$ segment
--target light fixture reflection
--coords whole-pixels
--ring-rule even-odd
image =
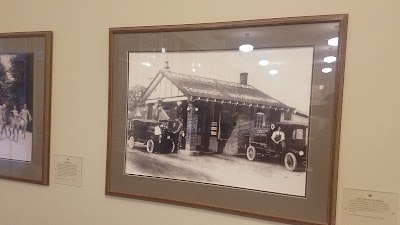
[[[195,72],[197,70],[193,68],[192,71]]]
[[[249,44],[244,44],[240,46],[239,49],[241,52],[245,52],[245,53],[253,51],[254,48],[255,47]]]
[[[274,75],[278,74],[278,70],[271,70],[270,69],[269,74]]]
[[[259,63],[260,66],[267,66],[269,63],[269,61],[267,60],[260,60]]]
[[[329,63],[335,62],[336,61],[336,57],[332,56],[328,56],[324,58],[324,62]]]
[[[335,37],[328,40],[328,45],[332,46],[336,46],[334,47],[338,46],[338,37]]]
[[[324,73],[330,73],[332,70],[332,68],[323,68],[322,71]]]

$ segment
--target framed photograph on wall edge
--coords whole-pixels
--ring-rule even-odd
[[[106,195],[139,199],[205,209],[291,224],[335,225],[335,218],[341,111],[348,15],[311,16],[197,24],[111,28],[109,32],[109,96]]]
[[[49,159],[50,137],[51,89],[52,57],[52,31],[39,31],[33,32],[1,33],[0,36],[0,178],[37,184],[45,185],[49,185]]]

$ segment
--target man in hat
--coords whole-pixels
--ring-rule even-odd
[[[274,131],[271,137],[272,141],[273,141],[272,144],[274,148],[274,149],[278,149],[280,147],[281,149],[285,149],[286,148],[285,141],[285,136],[284,132],[281,131],[281,127],[278,127],[276,131]]]
[[[183,122],[182,118],[179,118],[175,120],[174,127],[173,126],[174,141],[177,147],[175,148],[182,148],[182,139],[184,136],[183,126]]]

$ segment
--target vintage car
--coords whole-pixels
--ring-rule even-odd
[[[147,152],[152,153],[175,153],[177,149],[176,144],[174,140],[174,135],[171,129],[171,121],[140,120],[136,119],[128,121],[128,126],[127,143],[128,147],[132,149],[135,145],[137,143],[145,144]]]
[[[252,128],[248,136],[249,139],[246,151],[247,158],[252,161],[261,156],[283,160],[286,169],[290,171],[297,171],[306,168],[307,158],[307,145],[308,141],[307,135],[308,127],[304,125],[298,124],[279,122],[269,124],[266,128]],[[280,127],[285,136],[285,147],[273,145],[271,137],[273,133]]]

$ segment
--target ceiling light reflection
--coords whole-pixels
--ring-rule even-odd
[[[244,44],[240,46],[239,49],[241,52],[245,52],[245,53],[253,51],[254,48],[255,47],[249,44]]]
[[[269,63],[269,61],[267,60],[260,60],[259,63],[260,66],[267,66]]]
[[[270,69],[269,74],[274,75],[278,74],[278,70],[277,70],[273,69],[275,70],[271,70]]]
[[[335,62],[336,61],[336,57],[334,56],[328,56],[324,58],[324,62],[329,63]]]
[[[328,45],[332,46],[336,46],[334,47],[338,46],[338,37],[335,37],[328,40]]]
[[[322,71],[324,73],[330,73],[332,70],[332,68],[323,68]]]

